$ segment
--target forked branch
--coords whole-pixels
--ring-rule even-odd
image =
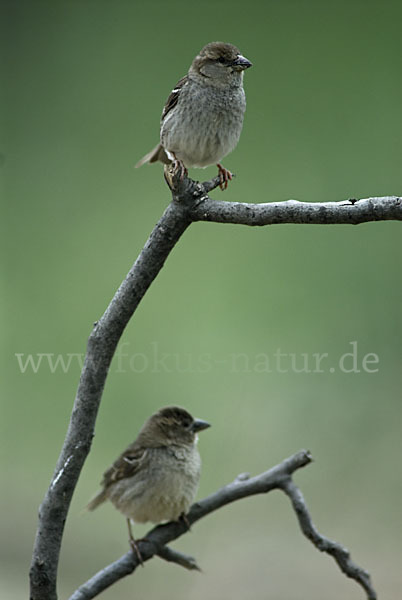
[[[376,600],[377,596],[370,582],[370,575],[351,560],[349,552],[342,546],[321,535],[314,526],[302,494],[293,481],[292,473],[313,461],[310,453],[303,450],[267,471],[254,477],[243,475],[211,495],[193,505],[187,517],[190,525],[229,503],[254,495],[267,493],[275,489],[283,490],[290,498],[303,532],[320,551],[324,551],[333,556],[343,572],[362,586],[366,592],[368,600]],[[167,560],[175,562],[187,568],[198,569],[197,564],[193,558],[179,553],[164,545],[187,533],[187,526],[182,522],[173,522],[153,528],[138,544],[142,558],[146,561],[157,555]],[[133,573],[139,564],[136,554],[130,551],[115,562],[100,571],[84,584],[71,596],[69,600],[90,600],[124,577]]]
[[[64,527],[73,493],[83,466],[91,446],[97,414],[109,368],[116,348],[124,329],[172,250],[189,225],[195,221],[209,221],[257,226],[282,223],[331,224],[353,224],[382,220],[402,220],[402,198],[396,196],[329,203],[304,203],[293,201],[263,204],[233,203],[212,200],[207,194],[219,184],[219,177],[202,184],[179,176],[166,167],[165,176],[172,193],[172,201],[153,230],[147,242],[101,318],[95,324],[89,337],[86,356],[68,429],[52,480],[39,510],[39,519],[30,572],[31,600],[57,600],[57,570]],[[200,519],[199,511],[208,504],[215,495],[193,507],[191,515],[194,520]],[[185,563],[186,559],[169,550],[161,550],[165,559]],[[113,565],[104,570],[104,580],[114,575]],[[244,482],[244,487],[236,487],[237,492],[246,488],[251,482]],[[131,569],[133,565],[131,556],[125,559]],[[117,569],[123,568],[122,559],[115,564]],[[162,531],[173,532],[172,525]],[[155,539],[156,533],[151,533],[151,540]],[[282,488],[290,495],[289,488]],[[169,534],[163,544],[170,539]]]

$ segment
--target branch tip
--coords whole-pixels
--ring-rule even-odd
[[[282,482],[281,488],[289,498],[298,520],[301,529],[303,533],[313,544],[317,549],[332,556],[338,565],[341,571],[348,577],[353,579],[365,590],[368,600],[377,600],[377,595],[371,583],[370,576],[366,570],[360,567],[352,561],[349,550],[340,544],[331,540],[319,533],[313,523],[302,493],[290,477]]]

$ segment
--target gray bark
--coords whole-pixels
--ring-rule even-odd
[[[180,177],[165,166],[165,177],[172,192],[172,201],[155,227],[140,254],[116,293],[102,317],[94,325],[88,340],[86,356],[68,429],[52,480],[39,510],[39,518],[30,571],[31,600],[57,600],[57,570],[64,527],[72,496],[85,460],[90,450],[98,410],[107,374],[118,342],[126,326],[149,287],[163,266],[168,256],[187,228],[193,221],[212,221],[222,223],[233,223],[256,226],[284,223],[333,224],[353,224],[382,220],[402,220],[402,198],[396,196],[329,203],[305,203],[293,201],[262,204],[232,203],[212,200],[207,194],[219,184],[218,178],[202,184]],[[103,577],[115,577],[114,570],[122,570],[121,560],[105,569]],[[173,552],[161,550],[167,560],[173,560]],[[123,561],[126,566],[132,565],[132,557],[128,555]],[[192,518],[197,516],[200,504],[192,508]],[[178,557],[175,562],[186,562],[186,557]],[[370,594],[365,587],[370,599],[376,598],[374,592]],[[176,526],[171,524],[169,531],[173,531]]]

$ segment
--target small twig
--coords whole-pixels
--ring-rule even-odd
[[[333,557],[342,571],[346,576],[355,580],[366,592],[368,600],[377,600],[377,595],[371,584],[369,573],[354,563],[351,559],[349,551],[340,544],[331,540],[319,533],[313,523],[305,502],[304,498],[300,490],[289,477],[282,482],[281,488],[289,497],[299,522],[300,527],[305,536],[321,551],[327,553]]]
[[[210,180],[201,183],[202,186],[204,190],[207,194],[217,188],[220,184],[220,179],[219,175],[214,178]],[[232,177],[234,178],[236,174],[232,173]]]
[[[201,570],[197,563],[195,558],[184,554],[172,549],[172,548],[167,546],[163,546],[158,550],[157,555],[161,558],[169,562],[173,562],[189,570],[196,570],[201,571]]]

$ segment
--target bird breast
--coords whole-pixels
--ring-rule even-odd
[[[109,491],[109,498],[118,509],[127,517],[138,523],[152,522],[157,523],[164,521],[177,520],[182,514],[187,512],[194,499],[198,486],[200,475],[201,461],[199,453],[195,445],[148,449],[146,462],[134,476],[119,481],[112,485]]]
[[[242,128],[246,104],[244,91],[242,87],[220,89],[209,86],[201,86],[190,80],[182,89],[179,100],[175,108],[167,114],[161,129],[161,142],[166,151],[173,154],[177,159],[182,160],[187,167],[204,167],[217,163],[235,148],[238,142]]]

